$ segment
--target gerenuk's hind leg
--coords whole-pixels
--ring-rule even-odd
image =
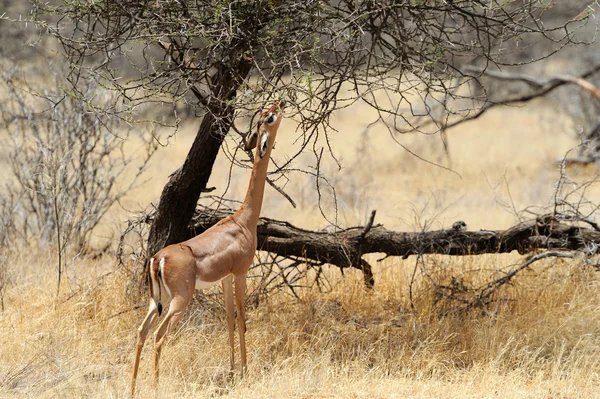
[[[171,300],[168,312],[164,319],[160,324],[154,334],[155,338],[154,375],[154,388],[156,389],[158,385],[159,371],[159,360],[162,347],[167,337],[168,333],[172,331],[174,327],[181,319],[187,306],[191,299],[191,294],[188,297],[176,296]]]
[[[147,315],[138,329],[138,335],[136,351],[134,363],[132,379],[131,386],[131,395],[133,398],[135,390],[135,386],[139,365],[142,350],[149,331],[152,327],[157,319],[158,313],[158,309],[154,300],[150,299],[149,309]]]

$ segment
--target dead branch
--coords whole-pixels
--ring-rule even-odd
[[[480,305],[486,305],[492,295],[502,286],[510,282],[512,278],[516,276],[521,271],[527,268],[539,260],[551,257],[568,258],[574,258],[575,254],[572,253],[549,250],[542,253],[531,256],[523,263],[502,276],[486,284],[479,289],[479,293],[476,295],[475,299],[467,303],[467,309]]]
[[[533,93],[497,102],[486,104],[481,111],[486,110],[496,105],[503,105],[511,103],[528,101],[534,98],[543,96],[563,85],[568,84],[574,84],[584,91],[590,93],[596,100],[600,101],[600,90],[586,78],[590,78],[600,70],[600,65],[596,65],[580,76],[575,76],[562,74],[546,77],[538,77],[525,74],[508,72],[488,69],[484,70],[477,70],[472,67],[466,67],[464,71],[471,72],[475,72],[499,80],[520,81],[535,89]],[[574,157],[569,157],[557,162],[563,162],[567,165],[573,165],[577,164],[586,165],[597,162],[599,157],[598,153],[600,121],[597,121],[583,137],[578,156]]]
[[[366,286],[372,286],[373,278],[370,265],[361,258],[364,253],[382,253],[388,256],[400,256],[407,259],[410,255],[441,254],[456,256],[517,252],[525,254],[541,249],[569,251],[583,250],[600,241],[600,232],[595,230],[560,220],[550,215],[546,215],[521,223],[506,230],[461,231],[453,228],[422,232],[398,232],[389,230],[381,225],[376,225],[369,228],[361,226],[344,229],[336,232],[314,231],[303,229],[286,222],[261,217],[258,226],[258,249],[275,253],[279,256],[301,258],[345,268],[352,267],[364,271]],[[198,208],[195,216],[190,225],[190,236],[201,233],[231,213],[226,211]]]
[[[521,81],[536,89],[534,92],[499,101],[485,103],[478,111],[467,117],[446,125],[446,129],[453,127],[467,120],[477,119],[489,110],[497,106],[526,102],[536,98],[542,97],[560,87],[570,83],[577,85],[597,98],[600,98],[600,91],[594,86],[586,80],[588,78],[600,71],[600,64],[598,64],[578,76],[572,76],[560,75],[542,79],[524,74],[502,72],[488,69],[482,70],[478,70],[472,67],[468,67],[464,68],[464,73],[468,76],[472,74],[486,75],[496,79]]]
[[[478,70],[470,66],[465,67],[465,71],[476,72],[497,79],[502,80],[521,81],[541,91],[532,94],[535,96],[540,96],[565,84],[570,83],[574,84],[593,95],[596,99],[600,99],[600,90],[584,78],[594,75],[600,69],[600,65],[597,65],[585,72],[580,76],[574,76],[562,74],[548,77],[538,77],[520,73],[513,73],[490,69],[482,70]],[[528,97],[527,99],[532,99]]]

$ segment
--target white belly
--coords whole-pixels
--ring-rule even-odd
[[[203,290],[208,289],[220,283],[223,279],[227,277],[228,276],[223,277],[223,278],[213,282],[208,282],[200,280],[197,276],[196,280],[195,289],[198,290]]]

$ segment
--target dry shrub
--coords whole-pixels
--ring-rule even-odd
[[[95,251],[100,253],[110,249],[111,237],[92,236],[105,216],[136,184],[156,149],[156,142],[146,129],[133,129],[116,111],[124,107],[111,95],[89,82],[82,84],[81,93],[94,99],[85,102],[73,92],[68,92],[61,86],[66,77],[55,71],[47,77],[57,83],[52,87],[28,79],[29,68],[20,67],[5,60],[2,64],[3,70],[0,74],[3,96],[0,100],[0,125],[7,133],[2,139],[4,168],[9,171],[3,177],[0,198],[0,255],[7,255],[19,248],[27,247],[29,251],[45,251],[59,261],[52,268],[58,272],[58,290],[61,285],[61,278],[69,265],[76,257]],[[0,301],[8,283],[7,272],[4,268],[0,270]],[[100,105],[112,108],[116,113],[109,115],[96,111]],[[124,148],[127,142],[137,142],[137,152]]]
[[[3,140],[7,168],[11,172],[4,177],[4,185],[0,199],[0,246],[16,240],[44,248],[56,244],[60,253],[64,253],[67,246],[76,252],[89,250],[91,235],[110,208],[128,193],[147,166],[157,146],[151,134],[146,134],[146,129],[135,129],[124,120],[127,114],[118,115],[118,110],[124,108],[114,96],[90,82],[83,84],[78,93],[65,91],[61,84],[67,79],[58,71],[47,77],[57,83],[52,87],[26,80],[28,71],[4,61],[1,77],[5,98],[0,99],[1,120],[0,125],[8,133]],[[138,147],[145,148],[142,152],[126,153],[125,145],[128,140],[139,141]],[[116,114],[109,115],[96,109],[110,107]],[[81,96],[92,99],[85,102]]]

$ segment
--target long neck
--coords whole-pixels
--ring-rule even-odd
[[[236,213],[238,220],[245,225],[252,231],[255,231],[260,215],[262,205],[270,155],[274,141],[274,134],[269,139],[268,148],[261,159],[257,145],[255,154],[255,158],[247,193],[243,203],[240,208]]]

